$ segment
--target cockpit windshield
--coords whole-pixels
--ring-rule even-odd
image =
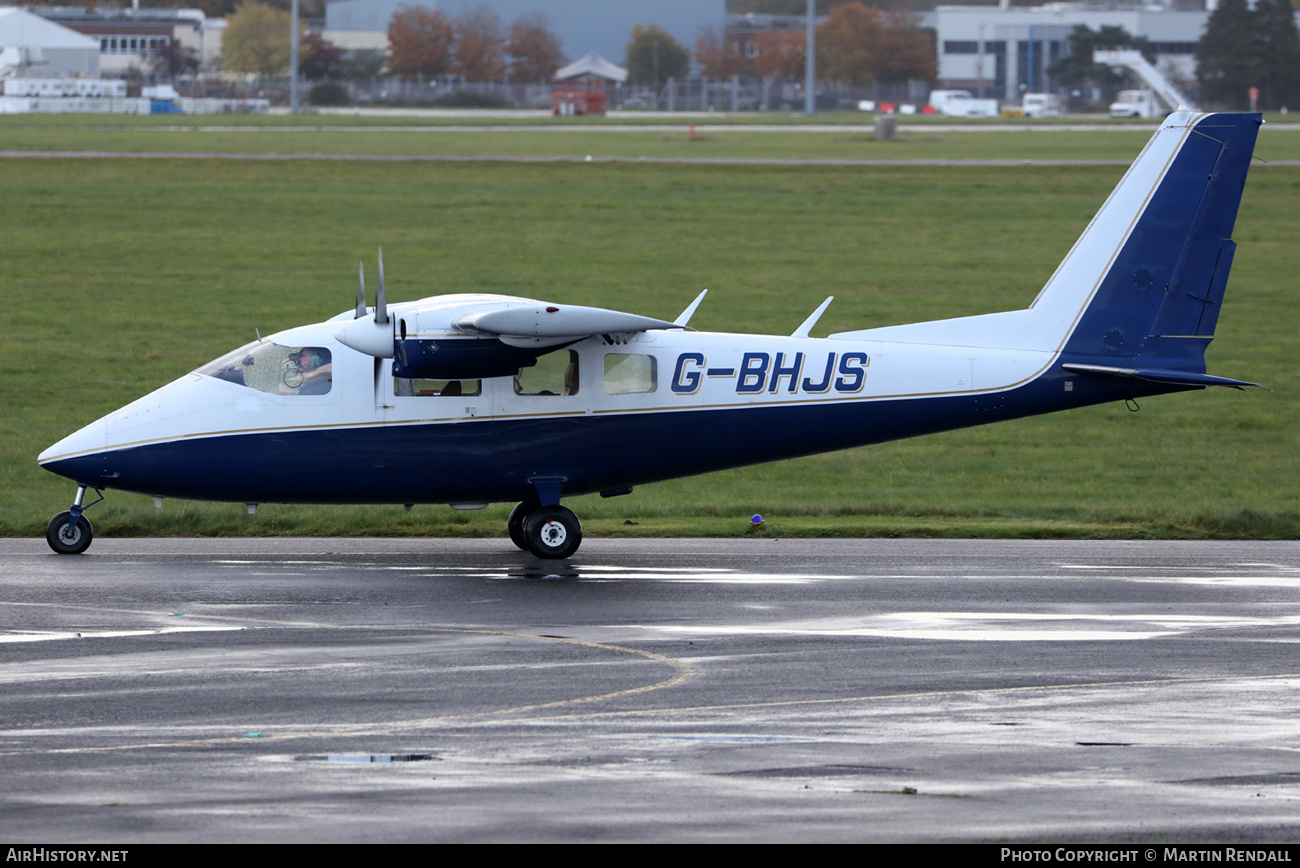
[[[221,357],[198,369],[196,373],[217,378],[268,393],[282,395],[323,395],[330,391],[332,384],[332,360],[330,350],[320,347],[290,347],[267,341],[255,341]]]

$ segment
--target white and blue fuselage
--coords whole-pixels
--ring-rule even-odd
[[[79,430],[41,453],[41,465],[86,487],[123,489],[157,496],[242,502],[479,504],[520,500],[519,533],[553,526],[528,516],[574,493],[620,494],[642,483],[1110,401],[1215,385],[1246,385],[1205,374],[1204,352],[1213,334],[1235,246],[1230,237],[1260,119],[1256,116],[1179,113],[1165,121],[1029,309],[809,338],[812,319],[791,337],[694,332],[677,323],[505,296],[455,295],[377,306],[321,323],[288,330],[242,348]],[[542,557],[568,549],[527,544]]]

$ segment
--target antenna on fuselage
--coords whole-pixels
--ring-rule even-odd
[[[694,300],[674,321],[674,325],[685,328],[691,318],[707,294],[708,290],[704,289]]]
[[[826,298],[818,308],[793,332],[792,337],[801,338],[806,338],[810,336],[811,330],[832,301],[834,297],[832,296]]]

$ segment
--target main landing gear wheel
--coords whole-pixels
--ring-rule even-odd
[[[525,529],[527,521],[531,513],[538,508],[539,504],[534,501],[523,501],[516,505],[512,510],[508,518],[508,531],[512,543],[521,550],[528,552],[529,548],[525,540]]]
[[[55,516],[47,525],[46,536],[47,541],[52,550],[60,554],[80,554],[88,548],[93,538],[92,526],[87,518],[82,514],[74,524],[69,511],[65,511]]]
[[[579,547],[582,537],[581,525],[576,515],[568,509],[558,505],[535,508],[529,515],[524,527],[524,541],[529,551],[537,557],[545,559],[562,559],[571,556]]]

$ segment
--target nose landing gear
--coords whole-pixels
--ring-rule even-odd
[[[79,485],[70,510],[59,513],[48,523],[46,531],[47,542],[53,551],[60,554],[81,554],[90,546],[93,539],[93,530],[90,522],[83,514],[84,510],[104,499],[101,490],[96,488],[97,499],[89,504],[83,504],[87,486]]]

